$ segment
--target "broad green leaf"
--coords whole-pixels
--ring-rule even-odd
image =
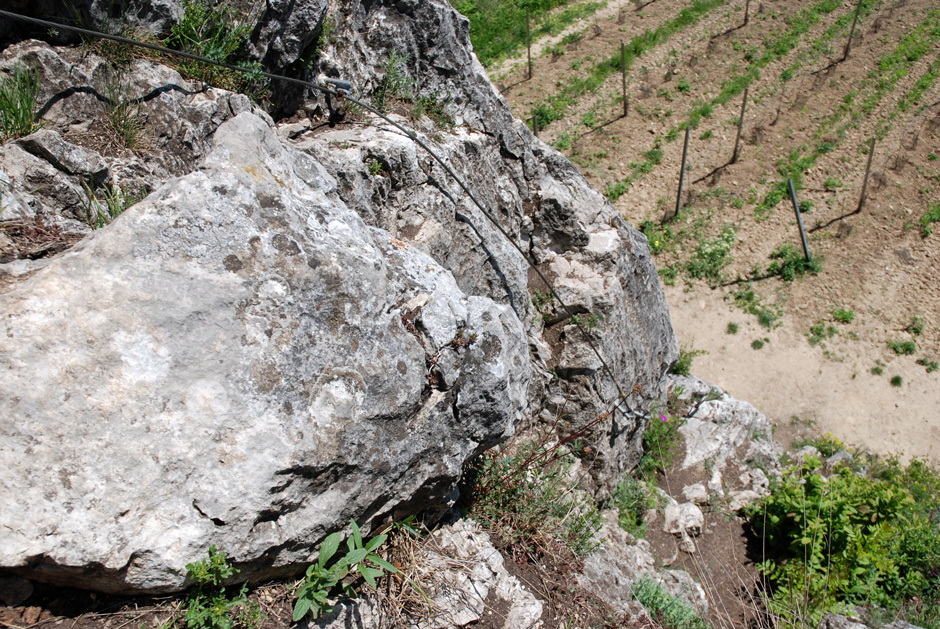
[[[360,530],[358,526],[354,520],[350,520],[350,524],[352,531],[352,538],[355,542],[355,546],[357,549],[363,547],[363,543],[361,534]]]
[[[360,548],[352,551],[346,555],[345,559],[350,567],[359,563],[365,558],[368,553],[364,548]]]
[[[395,566],[381,558],[375,555],[369,554],[367,559],[377,565],[389,572],[394,573],[399,573],[399,570]]]
[[[293,621],[297,622],[303,618],[310,610],[311,606],[311,602],[308,598],[301,596],[296,601],[293,614]]]
[[[388,537],[387,534],[382,534],[374,537],[366,544],[365,549],[371,552],[384,543]]]
[[[337,531],[327,537],[321,546],[319,553],[318,565],[320,568],[324,568],[326,564],[335,553],[337,550],[342,537],[340,532]]]
[[[382,575],[382,571],[369,567],[363,564],[359,564],[359,571],[371,587],[375,588],[376,586],[375,578]]]

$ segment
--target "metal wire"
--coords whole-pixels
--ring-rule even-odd
[[[263,76],[269,79],[286,82],[310,88],[334,97],[343,98],[371,112],[404,134],[430,155],[460,187],[467,196],[508,242],[513,246],[548,289],[553,299],[557,301],[566,314],[568,319],[578,328],[589,347],[596,356],[617,390],[619,395],[619,402],[612,407],[618,410],[620,403],[628,397],[607,363],[594,343],[584,325],[571,316],[571,310],[558,295],[546,277],[528,257],[524,251],[488,210],[484,206],[459,175],[433,150],[412,130],[407,129],[370,105],[321,84],[216,61],[205,57],[165,47],[120,36],[21,15],[0,9],[0,17],[21,21],[49,29],[59,29],[97,38],[106,39],[133,46],[149,49],[165,54],[183,58],[240,72]]]

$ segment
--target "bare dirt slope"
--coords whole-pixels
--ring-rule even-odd
[[[693,3],[657,0],[637,11],[633,2],[609,8],[581,24],[581,40],[565,46],[553,41],[536,60],[534,78],[525,81],[524,64],[504,62],[494,76],[518,118],[529,118],[537,107],[556,104],[559,93],[570,97],[562,118],[542,129],[540,137],[567,154],[635,227],[646,221],[664,281],[677,335],[684,346],[707,352],[695,359],[692,372],[751,402],[774,419],[785,440],[807,427],[880,452],[940,458],[940,371],[930,369],[940,358],[940,232],[923,236],[921,218],[940,203],[940,10],[933,0],[864,0],[849,55],[842,59],[856,7],[855,1],[752,0],[744,25],[745,0],[719,2],[636,57],[628,73],[629,116],[622,117],[621,74],[613,71],[599,88],[579,90],[571,83],[618,53],[621,40],[630,45],[640,33],[660,31]],[[822,272],[788,282],[765,275],[773,252],[786,242],[801,252],[794,213],[788,197],[775,204],[767,200],[789,175],[798,179],[799,199],[813,204],[803,216],[812,254],[821,260]],[[710,280],[691,278],[687,267],[700,243],[713,240],[728,226],[735,228],[732,247]],[[742,95],[720,99],[732,79],[751,73],[740,160],[730,165]],[[684,124],[693,122],[682,214],[660,227],[663,217],[675,209]],[[877,137],[866,206],[857,210],[872,136]],[[836,321],[834,310],[852,311],[850,323]]]

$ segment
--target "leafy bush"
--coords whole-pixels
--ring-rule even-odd
[[[407,65],[410,59],[408,55],[400,53],[393,48],[389,53],[383,65],[383,74],[381,82],[375,90],[372,99],[372,105],[379,111],[384,113],[388,110],[394,99],[411,101],[414,97],[413,91],[415,83],[408,73]]]
[[[0,137],[3,141],[27,135],[39,128],[35,121],[34,111],[39,88],[39,81],[37,75],[28,69],[16,68],[10,76],[0,79]]]
[[[804,254],[800,252],[790,243],[784,243],[776,248],[770,257],[773,261],[767,268],[767,274],[771,276],[779,276],[786,282],[791,282],[795,279],[807,273],[817,275],[822,271],[822,266],[818,256],[807,261]]]
[[[768,599],[770,610],[787,624],[797,623],[799,613],[806,625],[815,626],[826,611],[835,609],[842,603],[869,603],[896,610],[911,598],[936,598],[940,565],[940,530],[933,521],[940,513],[937,500],[940,474],[923,461],[915,460],[905,469],[895,459],[879,465],[869,459],[867,468],[881,470],[876,477],[861,474],[847,465],[840,466],[826,479],[820,472],[823,463],[816,457],[809,457],[785,470],[772,484],[771,495],[746,510],[753,528],[762,537],[768,553],[780,559],[759,564],[759,568],[774,584]]]
[[[674,238],[674,233],[671,227],[667,225],[661,226],[652,221],[646,220],[641,223],[639,227],[640,231],[647,237],[651,251],[655,255],[661,253],[671,243]]]
[[[309,613],[315,620],[323,612],[333,611],[328,602],[329,593],[341,583],[344,593],[351,597],[355,597],[356,593],[352,584],[342,582],[351,573],[359,573],[371,587],[376,588],[375,579],[386,571],[398,574],[399,570],[373,552],[387,540],[387,534],[377,535],[364,544],[360,529],[354,520],[350,520],[352,534],[347,540],[347,553],[333,561],[339,548],[342,537],[341,532],[334,532],[324,540],[319,550],[317,562],[309,567],[297,593],[297,600],[294,607],[293,620],[297,623]]]
[[[529,442],[512,455],[501,454],[498,450],[491,450],[481,455],[468,471],[465,482],[469,487],[462,494],[468,502],[463,507],[467,514],[512,543],[522,545],[530,550],[565,548],[574,557],[586,556],[597,547],[591,536],[601,527],[601,515],[593,503],[573,492],[575,486],[567,473],[574,459],[572,454],[563,454],[560,448]]]
[[[732,335],[737,334],[739,327],[737,323],[733,322],[728,322],[726,329],[726,333]]]
[[[654,479],[657,474],[665,472],[672,464],[675,458],[680,441],[680,436],[678,430],[683,424],[682,420],[671,418],[666,414],[652,409],[650,421],[643,435],[643,446],[644,454],[636,470],[641,478],[649,480]]]
[[[644,536],[646,531],[645,516],[646,511],[657,507],[659,502],[645,482],[628,475],[624,477],[614,490],[611,500],[611,505],[618,510],[618,523],[620,527],[635,537],[640,538]]]
[[[169,47],[210,59],[217,62],[238,65],[238,54],[251,34],[251,24],[238,20],[235,11],[222,5],[214,7],[202,0],[187,0],[184,4],[184,13],[178,24],[174,25],[166,42]],[[179,71],[186,76],[220,88],[246,93],[259,97],[264,93],[265,87],[259,64],[244,65],[255,71],[250,74],[193,61],[183,61],[178,67]]]
[[[851,309],[839,308],[834,308],[832,311],[832,315],[835,320],[840,323],[847,324],[851,323],[854,320],[855,314]]]
[[[693,348],[688,348],[684,346],[680,346],[680,355],[675,365],[670,369],[670,373],[678,375],[690,375],[690,371],[693,359],[697,356],[708,353],[704,350],[697,350]]]
[[[654,621],[654,626],[667,627],[671,629],[709,629],[710,625],[699,617],[695,609],[682,600],[666,592],[662,586],[646,575],[632,584],[633,597],[644,606]]]
[[[687,271],[691,277],[706,280],[713,286],[721,282],[721,271],[730,261],[730,252],[735,243],[735,229],[731,226],[726,226],[717,238],[700,243],[686,266]]]
[[[920,336],[923,332],[926,326],[926,321],[923,317],[919,316],[915,316],[911,319],[910,323],[905,330],[914,336]]]
[[[896,387],[901,387],[903,384],[903,379],[900,375],[896,375],[891,378],[890,382],[891,386]]]
[[[887,343],[888,347],[897,355],[913,355],[916,351],[916,343],[912,340],[894,340]]]
[[[259,606],[247,599],[247,585],[243,585],[237,594],[230,598],[222,585],[223,581],[233,576],[238,570],[229,564],[225,553],[217,551],[216,546],[210,545],[208,561],[200,561],[186,565],[187,578],[194,581],[194,587],[186,597],[187,609],[185,619],[190,629],[231,629],[234,625],[258,627],[263,621]]]

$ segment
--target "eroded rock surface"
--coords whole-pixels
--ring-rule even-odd
[[[374,117],[325,125],[327,105],[319,93],[294,94],[314,120],[296,119],[277,125],[246,97],[187,82],[173,69],[140,59],[121,77],[124,93],[142,108],[148,150],[115,149],[95,135],[106,119],[109,64],[92,54],[27,41],[3,51],[0,72],[24,65],[38,71],[43,131],[0,147],[5,211],[83,234],[92,231],[84,214],[89,192],[130,188],[153,193],[60,258],[0,265],[0,413],[0,484],[8,533],[0,542],[0,565],[36,579],[113,591],[168,591],[184,586],[185,564],[203,557],[210,543],[225,550],[241,569],[240,579],[277,575],[303,565],[323,536],[354,518],[365,526],[387,516],[447,508],[462,467],[475,453],[515,432],[542,424],[562,426],[559,439],[591,425],[580,437],[593,453],[586,487],[601,501],[640,457],[642,419],[678,350],[647,244],[563,156],[535,139],[511,114],[470,50],[467,22],[442,0],[387,3],[332,2],[273,3],[256,24],[251,49],[270,64],[295,63],[330,23],[334,35],[307,71],[355,78],[355,94],[369,99],[381,82],[389,56],[398,55],[415,96],[437,97],[456,126],[395,114],[448,162],[484,206],[480,210],[447,172],[405,136]],[[547,275],[571,310],[533,298],[547,290],[529,263]],[[573,315],[593,323],[584,331],[574,324]]]
[[[246,112],[218,129],[215,149],[199,171],[166,185],[119,219],[0,298],[3,387],[2,462],[3,535],[0,562],[29,576],[108,590],[168,590],[182,587],[187,563],[202,556],[209,542],[225,549],[247,574],[307,560],[313,543],[348,520],[384,517],[413,504],[441,502],[451,491],[467,458],[488,444],[511,434],[525,407],[531,371],[522,325],[508,307],[461,292],[451,275],[423,253],[362,222],[336,198],[334,180],[312,159],[283,147],[264,121]],[[455,374],[450,384],[429,385],[427,359],[444,351]],[[426,312],[438,334],[416,334]],[[407,313],[402,307],[418,297],[425,305]]]

